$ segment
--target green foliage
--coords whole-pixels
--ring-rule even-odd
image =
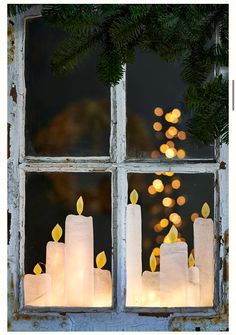
[[[54,73],[63,74],[70,71],[80,63],[89,53],[94,48],[101,50],[97,66],[98,77],[105,83],[111,85],[116,85],[122,77],[124,63],[132,63],[135,59],[135,51],[137,47],[149,51],[153,51],[159,54],[161,58],[167,61],[181,60],[182,66],[182,76],[188,86],[188,91],[186,95],[186,100],[196,118],[193,117],[193,122],[199,121],[199,115],[202,115],[202,122],[209,122],[205,114],[210,108],[200,111],[203,105],[202,96],[207,98],[215,96],[214,105],[215,110],[227,111],[227,100],[225,90],[219,87],[227,85],[221,81],[209,81],[209,76],[215,66],[228,66],[228,5],[222,4],[139,4],[134,5],[120,4],[67,4],[65,5],[43,5],[42,17],[50,24],[64,29],[68,34],[68,39],[55,53],[51,63]],[[190,133],[206,144],[223,133],[223,140],[227,140],[227,127],[225,123],[225,118],[212,117],[213,125],[201,134],[190,125]],[[219,93],[224,94],[221,102],[211,90],[215,89],[217,82]],[[220,42],[215,39],[215,31],[218,30]],[[223,109],[222,102],[226,103]]]
[[[189,124],[188,130],[192,137],[204,143],[212,143],[217,138],[221,137],[223,142],[228,143],[228,82],[221,77],[223,76],[219,76],[201,86],[192,86],[187,90],[185,99],[187,107],[194,112],[194,114]]]

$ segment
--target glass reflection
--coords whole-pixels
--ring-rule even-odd
[[[176,62],[174,63],[168,63],[163,61],[155,54],[137,50],[137,55],[135,63],[127,66],[127,114],[128,118],[127,127],[127,153],[129,158],[173,159],[177,160],[187,158],[213,158],[214,152],[214,146],[205,146],[192,141],[187,135],[187,126],[191,116],[191,111],[187,110],[183,103],[183,98],[185,91],[185,85],[180,76],[180,64]]]
[[[157,251],[173,224],[178,230],[178,237],[179,241],[186,241],[190,252],[193,248],[193,221],[198,217],[201,212],[202,203],[207,202],[212,210],[211,217],[214,217],[213,207],[214,209],[214,178],[213,174],[178,174],[171,172],[158,172],[155,174],[139,174],[131,173],[128,175],[129,189],[129,193],[135,188],[139,195],[139,203],[142,209],[142,267],[143,271],[150,271],[149,260],[153,250]],[[159,271],[159,260],[157,257],[157,271]]]
[[[96,267],[95,258],[101,251],[105,251],[107,262],[104,268],[111,271],[111,248],[112,244],[111,239],[111,184],[110,175],[105,173],[27,173],[26,184],[25,232],[25,273],[31,273],[34,267],[37,262],[44,262],[45,258],[45,246],[47,242],[52,240],[51,232],[58,222],[62,228],[63,232],[65,227],[65,219],[68,214],[77,214],[75,204],[78,197],[82,195],[85,203],[83,215],[93,217],[94,241],[94,267]],[[64,243],[64,233],[60,241]]]
[[[26,94],[26,155],[74,156],[90,156],[109,155],[110,117],[110,108],[109,87],[105,87],[96,77],[96,53],[91,54],[91,56],[80,65],[79,69],[65,76],[55,76],[50,69],[50,60],[55,50],[65,38],[65,33],[59,29],[50,27],[41,18],[26,20],[25,68]]]

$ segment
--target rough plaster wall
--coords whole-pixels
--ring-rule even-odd
[[[216,331],[228,329],[228,319],[227,315],[228,309],[228,227],[228,195],[225,186],[227,185],[228,173],[227,149],[224,145],[219,160],[226,163],[226,169],[219,169],[220,206],[219,210],[221,218],[220,227],[221,245],[219,254],[222,260],[220,270],[219,284],[221,297],[221,302],[216,314],[211,311],[180,314],[175,312],[169,313],[148,312],[142,313],[130,313],[122,311],[120,305],[114,312],[80,313],[44,313],[20,311],[19,302],[22,292],[19,284],[22,271],[19,266],[23,251],[20,246],[24,240],[23,231],[21,227],[22,223],[19,219],[20,215],[19,200],[21,196],[21,189],[19,185],[20,170],[17,163],[21,160],[20,153],[21,120],[20,115],[24,109],[24,101],[25,91],[22,68],[24,52],[23,43],[23,16],[19,14],[10,24],[9,61],[8,112],[10,156],[8,160],[8,178],[9,198],[8,196],[10,219],[10,238],[8,248],[8,330],[21,331],[115,331],[169,331],[173,330],[186,331]],[[40,11],[40,6],[34,6],[26,15],[37,15]],[[117,162],[119,163],[123,155],[124,147],[119,152]],[[118,297],[118,302],[123,302],[123,297]],[[119,103],[123,106],[123,102],[115,101],[114,104]],[[151,171],[153,167],[146,166]],[[139,168],[134,164],[133,169]],[[184,168],[191,171],[191,167]],[[207,171],[208,167],[202,167]],[[114,135],[117,130],[113,129]],[[123,97],[124,93],[119,94]]]

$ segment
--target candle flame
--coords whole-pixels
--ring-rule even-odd
[[[76,207],[78,214],[81,215],[83,211],[84,204],[82,196],[81,195],[77,201],[76,206]]]
[[[206,203],[208,202],[205,202],[202,207],[201,212],[203,217],[206,218],[209,216],[210,212],[210,208],[208,204]]]
[[[62,229],[60,225],[58,224],[56,224],[56,225],[53,229],[51,234],[54,241],[57,242],[59,241],[62,235]]]
[[[138,199],[138,194],[136,190],[134,189],[130,194],[130,200],[133,205],[137,203]]]
[[[193,267],[195,264],[195,260],[192,253],[190,253],[188,261],[189,265],[189,267]]]
[[[40,265],[38,264],[40,263],[37,263],[34,268],[33,271],[35,275],[38,275],[42,273],[42,269]]]
[[[174,243],[178,241],[178,231],[174,225],[173,224],[169,232],[166,236],[164,240],[164,243],[166,243],[170,244]]]
[[[156,257],[155,257],[153,252],[152,252],[149,260],[149,264],[150,266],[151,272],[155,272],[156,266]]]
[[[100,269],[106,264],[107,260],[106,255],[104,251],[103,251],[97,255],[96,258],[96,264],[98,269]]]

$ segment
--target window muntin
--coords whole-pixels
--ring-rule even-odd
[[[56,49],[66,37],[65,33],[57,28],[49,27],[41,18],[26,20],[25,68],[26,96],[26,115],[25,126],[26,148],[26,155],[41,156],[109,156],[110,118],[110,97],[109,88],[102,84],[96,77],[96,53],[92,53],[90,57],[79,66],[79,70],[75,70],[65,76],[57,76],[52,73],[49,64],[53,54]]]
[[[122,170],[122,168],[126,168],[128,173],[129,168],[128,161],[123,160],[124,158],[123,152],[125,152],[126,143],[121,140],[120,131],[125,132],[125,127],[121,127],[125,125],[124,116],[124,112],[121,107],[124,106],[124,96],[125,96],[123,88],[124,86],[124,81],[123,84],[111,89],[115,93],[112,98],[112,109],[113,117],[115,116],[114,120],[117,120],[117,124],[112,124],[111,133],[111,152],[116,154],[112,157],[119,161],[120,166],[115,164],[111,163],[115,172],[119,175]],[[118,204],[117,208],[121,209],[120,203],[121,199],[119,199],[122,194],[124,190],[120,185],[118,188],[114,188],[115,190],[113,194],[112,203],[114,203],[116,197]],[[124,294],[123,287],[118,289],[118,294],[117,298],[118,304],[124,303],[124,299],[119,295]],[[102,166],[102,159],[100,162],[98,158],[96,165],[100,170],[106,170],[106,167]],[[58,165],[54,163],[54,169],[60,169],[59,166],[61,164],[65,164],[63,160],[60,161],[60,156],[58,160],[57,159]],[[26,157],[26,161],[32,166],[30,167],[37,166],[30,159],[34,157]],[[138,164],[144,168],[145,163],[140,159]],[[169,169],[171,161],[169,160],[166,166],[165,170]],[[53,159],[54,154],[51,152],[48,162]],[[39,161],[43,159],[44,153],[41,153],[41,156],[39,156]],[[124,274],[118,274],[118,279],[123,278]],[[119,309],[123,309],[125,307],[125,303],[123,306],[118,306]],[[129,82],[129,74],[127,70],[127,82]],[[125,262],[123,257],[119,263]],[[87,160],[88,166],[92,161]],[[120,234],[123,228],[118,230]],[[115,254],[119,251],[115,248]],[[38,156],[38,154],[33,153],[32,155]],[[141,156],[145,159],[145,154]],[[127,107],[127,116],[128,114],[128,105]],[[126,151],[129,152],[129,146]],[[139,134],[138,130],[135,135]],[[119,130],[118,133],[114,130]],[[119,148],[117,153],[116,148]],[[118,287],[121,284],[117,283]],[[118,140],[118,146],[116,141],[116,140]],[[79,153],[78,159],[81,155]],[[184,172],[184,167],[182,168],[183,172]],[[26,123],[26,129],[27,127],[27,121]],[[198,168],[195,169],[198,170]],[[116,216],[116,214],[113,215]]]
[[[187,125],[191,117],[191,111],[187,109],[183,102],[186,85],[181,78],[180,69],[180,63],[176,62],[172,63],[168,63],[160,59],[160,57],[154,53],[137,50],[135,63],[127,65],[127,158],[140,158],[160,160],[164,160],[168,157],[174,159],[214,159],[214,145],[205,146],[190,140],[186,134],[187,129]],[[160,146],[167,143],[170,140],[170,148],[175,147],[177,151],[173,156],[172,149],[169,150],[169,154],[165,155],[166,150]],[[182,115],[176,118],[168,119],[168,115],[175,109],[179,109]],[[161,110],[156,109],[161,107]]]

